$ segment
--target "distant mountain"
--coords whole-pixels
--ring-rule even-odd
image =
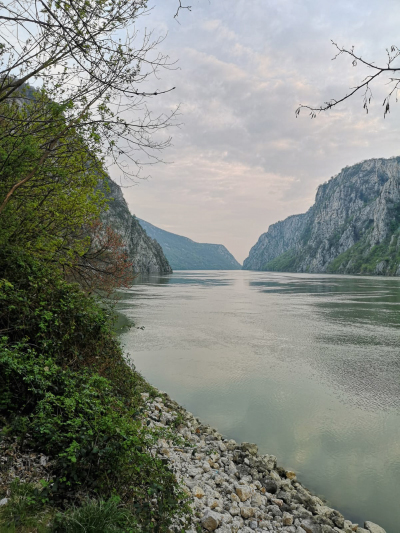
[[[291,216],[270,226],[267,232],[261,235],[258,241],[250,251],[249,257],[245,260],[243,268],[251,270],[294,272],[395,275],[400,277],[400,156],[389,159],[371,159],[343,169],[340,173],[318,188],[314,205],[304,214]]]
[[[186,237],[175,234],[161,229],[139,218],[140,224],[149,236],[154,239],[160,244],[169,263],[174,270],[237,270],[242,267],[223,245],[217,244],[198,243]]]

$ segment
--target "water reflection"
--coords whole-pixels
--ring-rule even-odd
[[[145,325],[145,330],[132,330],[121,336],[137,366],[152,383],[169,393],[190,410],[232,438],[257,442],[263,452],[275,453],[285,466],[295,468],[306,485],[323,495],[352,520],[371,520],[381,524],[390,533],[397,533],[400,520],[398,477],[400,472],[400,280],[392,279],[240,272],[186,272],[166,277],[137,280],[135,285],[123,294],[121,309],[138,327]]]
[[[173,274],[158,275],[154,274],[140,274],[134,279],[133,286],[142,285],[164,285],[168,284],[187,285],[195,285],[198,287],[205,287],[233,285],[234,281],[233,279],[229,279],[229,271],[212,271],[212,275],[207,276],[206,271],[182,271],[179,275]]]

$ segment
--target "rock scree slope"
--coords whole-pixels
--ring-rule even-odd
[[[130,259],[133,263],[134,272],[153,274],[165,274],[172,273],[172,269],[159,243],[150,237],[139,223],[137,218],[131,214],[121,189],[116,183],[110,179],[106,179],[109,191],[105,190],[106,197],[110,199],[107,210],[102,213],[101,218],[102,222],[112,227],[123,239]]]
[[[400,156],[388,159],[371,159],[343,169],[327,182],[319,186],[314,204],[305,214],[293,215],[284,220],[271,225],[266,233],[262,234],[244,262],[243,269],[292,272],[393,275],[400,276]]]
[[[242,267],[228,250],[221,244],[198,243],[186,237],[175,234],[161,229],[141,219],[138,219],[141,225],[151,237],[159,242],[171,266],[175,270],[240,270]]]

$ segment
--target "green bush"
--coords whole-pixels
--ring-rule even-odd
[[[172,518],[187,515],[189,509],[185,502],[186,497],[169,468],[151,452],[163,432],[149,429],[143,419],[143,409],[140,391],[151,389],[134,369],[125,362],[120,346],[113,331],[110,311],[82,292],[79,288],[64,281],[57,270],[26,257],[22,253],[7,256],[5,252],[0,252],[0,331],[0,414],[6,434],[18,437],[20,447],[28,446],[48,455],[54,460],[53,481],[42,493],[53,502],[75,501],[77,491],[107,499],[116,494],[125,502],[132,502],[132,509],[143,530],[165,531],[169,526]]]
[[[62,368],[79,369],[86,367],[94,369],[102,376],[110,380],[116,394],[125,401],[138,402],[140,397],[139,392],[147,387],[145,381],[136,373],[126,371],[127,364],[112,326],[113,315],[110,309],[101,305],[93,298],[86,295],[78,286],[65,282],[60,271],[52,265],[44,264],[18,250],[4,248],[0,253],[0,330],[5,335],[11,345],[24,341],[28,345],[35,346],[36,352],[50,357]]]

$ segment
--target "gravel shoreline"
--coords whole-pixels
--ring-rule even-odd
[[[191,498],[195,519],[195,527],[187,532],[196,533],[200,525],[202,531],[214,531],[218,533],[252,533],[270,532],[295,533],[386,533],[384,529],[371,522],[365,522],[363,526],[345,520],[339,511],[330,508],[319,498],[303,487],[296,477],[296,473],[277,466],[276,457],[272,455],[259,455],[257,445],[249,443],[239,443],[226,439],[214,429],[204,424],[163,392],[159,392],[159,396],[153,399],[146,393],[142,394],[146,407],[146,415],[151,426],[168,427],[180,421],[176,431],[184,440],[185,444],[179,447],[165,440],[160,440],[157,452],[166,459],[178,479],[182,482]]]

